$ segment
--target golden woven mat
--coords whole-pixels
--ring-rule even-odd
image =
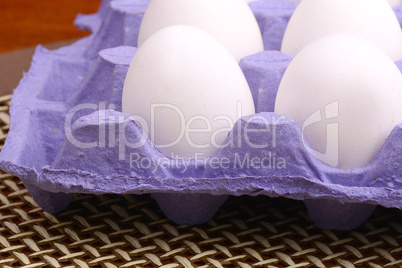
[[[64,212],[58,215],[51,215],[41,210],[33,200],[19,179],[8,174],[0,174],[0,267],[149,267],[298,267],[402,267],[402,212],[395,209],[378,208],[373,215],[364,225],[352,232],[329,231],[316,228],[309,218],[302,202],[283,199],[273,199],[266,197],[231,197],[210,222],[197,226],[178,226],[169,221],[149,195],[138,196],[128,195],[78,195]],[[0,97],[0,140],[3,144],[7,134],[9,121],[8,108],[10,104],[8,96]]]

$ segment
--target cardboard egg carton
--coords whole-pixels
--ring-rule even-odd
[[[229,195],[263,195],[304,200],[313,221],[320,227],[334,229],[353,229],[366,220],[377,205],[402,209],[402,125],[396,126],[371,164],[363,168],[344,171],[327,166],[311,155],[304,146],[300,129],[294,120],[273,113],[276,94],[281,79],[292,57],[278,51],[284,30],[297,4],[282,0],[262,0],[250,3],[262,32],[266,50],[242,59],[240,65],[250,86],[258,115],[241,118],[229,134],[226,141],[239,146],[223,146],[212,158],[188,160],[167,158],[158,151],[134,121],[128,119],[128,115],[121,112],[121,97],[125,76],[131,61],[137,50],[136,45],[139,26],[148,1],[140,0],[104,0],[98,13],[87,16],[78,16],[75,23],[78,27],[90,29],[93,33],[70,46],[53,51],[38,47],[33,58],[31,69],[21,81],[12,98],[10,131],[0,156],[0,168],[19,177],[37,202],[45,211],[56,213],[64,209],[76,193],[102,194],[106,193],[125,194],[138,194],[151,193],[167,216],[173,221],[180,224],[197,224],[210,220]],[[141,146],[129,146],[135,143],[145,138]],[[253,145],[265,145],[263,149]],[[246,132],[250,128],[257,131]]]

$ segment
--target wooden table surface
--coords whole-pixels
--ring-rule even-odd
[[[96,12],[101,0],[7,0],[0,0],[0,16],[1,20],[0,27],[0,53],[10,51],[17,49],[55,42],[65,40],[79,38],[89,34],[89,32],[84,32],[78,29],[73,25],[73,21],[77,13],[87,14]]]
[[[65,45],[73,40],[90,34],[87,32],[77,29],[73,22],[74,18],[78,13],[87,14],[93,13],[97,11],[102,0],[0,0],[0,16],[1,20],[0,27],[0,95],[10,94],[22,77],[23,73],[28,71],[33,53],[35,48],[38,44],[45,45],[47,48],[52,49]]]

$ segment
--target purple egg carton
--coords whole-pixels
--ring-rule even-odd
[[[376,205],[402,209],[402,125],[396,126],[371,164],[363,168],[344,171],[326,166],[309,153],[304,146],[300,129],[295,121],[273,113],[274,102],[280,81],[292,57],[277,51],[289,18],[297,4],[281,0],[263,0],[250,4],[262,31],[266,51],[245,58],[239,63],[250,86],[258,115],[240,118],[226,140],[237,146],[223,146],[212,158],[187,161],[180,159],[171,159],[163,155],[155,148],[135,122],[127,120],[128,115],[121,112],[121,98],[124,79],[130,63],[135,53],[139,25],[148,1],[132,0],[103,1],[98,13],[88,16],[79,15],[75,22],[80,28],[90,29],[94,34],[69,46],[53,51],[49,51],[39,46],[34,55],[30,71],[25,75],[12,97],[10,132],[0,155],[0,168],[19,177],[37,202],[46,212],[57,213],[68,205],[75,193],[102,194],[106,193],[127,194],[151,193],[167,216],[173,221],[180,224],[196,224],[209,220],[224,202],[229,195],[263,195],[304,200],[313,221],[320,227],[334,229],[353,229],[369,217]],[[128,146],[143,139],[143,146]],[[246,129],[262,130],[247,133]],[[264,145],[268,147],[262,149],[254,145]],[[269,40],[270,35],[278,38]]]

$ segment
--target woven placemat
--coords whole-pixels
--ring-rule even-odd
[[[209,223],[196,226],[178,226],[168,220],[150,195],[86,195],[78,194],[66,210],[56,216],[42,211],[34,201],[20,180],[12,175],[1,173],[0,178],[0,267],[7,267],[153,267],[316,267],[402,267],[402,212],[394,209],[377,208],[372,217],[357,229],[351,232],[330,231],[318,229],[309,218],[302,202],[292,200],[263,197],[231,197]],[[0,142],[2,147],[8,132],[10,121],[8,111],[10,103],[10,96],[0,97]]]

